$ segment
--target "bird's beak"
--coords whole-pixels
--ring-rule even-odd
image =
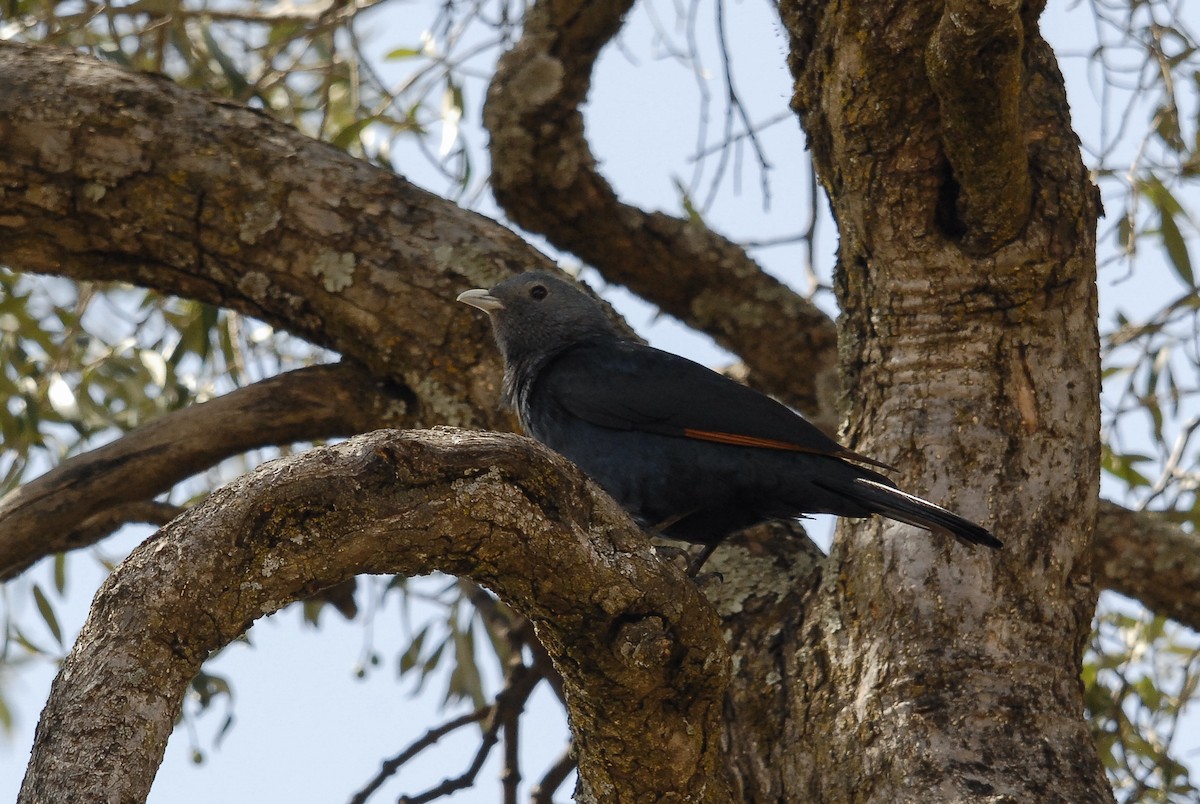
[[[458,301],[479,309],[489,314],[494,311],[504,309],[504,304],[500,299],[490,295],[489,291],[484,289],[471,289],[460,294],[457,298]]]

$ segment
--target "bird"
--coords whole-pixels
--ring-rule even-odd
[[[931,502],[907,493],[877,470],[892,467],[846,448],[784,404],[691,360],[623,337],[598,302],[575,284],[545,271],[518,274],[488,289],[466,290],[456,300],[487,313],[504,363],[502,398],[515,412],[524,432],[570,460],[607,492],[642,527],[667,538],[705,545],[688,567],[693,576],[725,537],[757,523],[823,513],[847,517],[881,516],[956,539],[961,543],[999,549],[1003,544],[989,530]]]

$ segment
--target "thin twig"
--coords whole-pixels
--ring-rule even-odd
[[[531,804],[553,804],[553,796],[567,778],[576,768],[576,759],[569,744],[560,757],[550,768],[531,792]]]
[[[441,783],[417,795],[400,797],[399,801],[405,804],[423,804],[473,785],[477,775],[499,739],[499,731],[505,724],[518,719],[533,689],[542,678],[540,673],[523,664],[517,653],[506,670],[504,687],[497,695],[492,704],[478,709],[431,730],[399,755],[384,762],[376,776],[352,798],[350,804],[362,804],[408,761],[447,734],[470,723],[482,721],[482,736],[474,757],[467,769],[457,776],[444,779]]]
[[[506,686],[497,696],[485,721],[480,745],[470,766],[457,777],[445,779],[439,784],[416,796],[403,796],[398,800],[403,804],[423,804],[473,785],[476,776],[498,740],[499,729],[506,718],[519,716],[533,688],[541,677],[519,662],[514,662],[510,667],[506,679]]]
[[[740,118],[746,130],[748,139],[759,164],[761,191],[763,195],[764,209],[769,209],[771,196],[768,176],[771,168],[754,126],[734,83],[724,11],[725,0],[719,0],[716,4],[716,26],[719,50],[726,87],[727,107],[725,116],[724,137],[727,142],[734,142],[733,135],[734,117]],[[708,210],[713,203],[721,177],[728,163],[728,149],[723,152],[708,195],[701,209]],[[740,189],[736,185],[741,172],[739,164],[735,169],[735,193]],[[740,160],[741,151],[739,147],[736,151]]]
[[[517,804],[519,785],[521,778],[519,756],[519,739],[521,710],[511,709],[501,718],[504,738],[504,767],[501,774],[501,780],[504,804]]]
[[[475,710],[427,731],[425,735],[416,741],[398,755],[384,762],[379,772],[370,782],[350,799],[350,804],[364,804],[369,796],[375,792],[379,787],[403,765],[426,748],[435,744],[444,736],[466,725],[485,719],[495,709],[493,705]]]

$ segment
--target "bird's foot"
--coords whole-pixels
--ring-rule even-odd
[[[723,584],[723,576],[720,572],[714,571],[697,575],[693,577],[693,581],[700,589],[702,593],[707,593],[710,589],[714,589]]]
[[[687,572],[690,566],[690,554],[686,549],[674,546],[655,544],[653,548],[656,554],[665,560],[676,565],[682,570]]]
[[[688,565],[687,573],[689,577],[697,578],[700,570],[718,546],[719,542],[714,542],[709,544],[704,545],[703,549],[692,558]]]

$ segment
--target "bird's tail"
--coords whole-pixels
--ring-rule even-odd
[[[879,514],[901,522],[934,532],[949,534],[965,544],[982,545],[995,549],[1002,547],[1002,542],[986,529],[937,505],[888,485],[870,479],[859,477],[852,481],[855,499],[875,509]]]

